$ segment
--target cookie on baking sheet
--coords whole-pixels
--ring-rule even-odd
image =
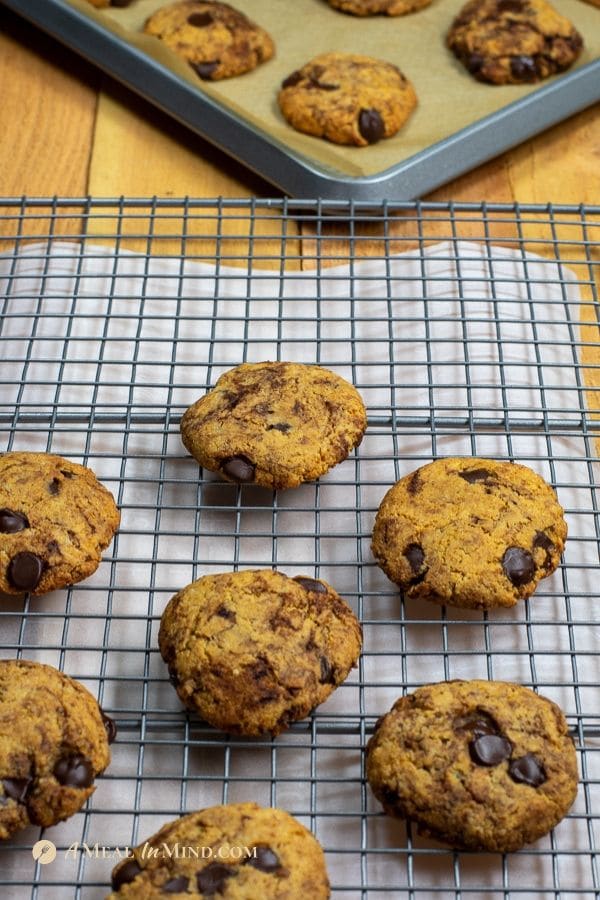
[[[452,24],[447,36],[447,45],[477,80],[498,84],[515,84],[535,82],[566,69],[574,63],[583,48],[583,39],[572,23],[544,0],[471,0],[462,9]]]
[[[174,894],[242,900],[324,900],[331,895],[323,850],[318,841],[306,827],[282,809],[261,807],[252,801],[212,807],[191,813],[165,825],[160,831],[132,851],[134,857],[121,862],[113,871],[111,899],[148,900]],[[172,853],[177,847],[191,852]],[[150,848],[160,851],[155,854],[149,852]]]
[[[416,822],[420,832],[459,849],[512,852],[548,833],[567,813],[576,797],[578,778],[576,753],[563,713],[555,703],[518,684],[475,680],[445,682],[427,685],[402,698],[378,722],[367,748],[367,777],[373,791],[387,813]]]
[[[293,722],[306,716],[344,681],[360,655],[362,636],[360,626],[352,610],[328,584],[305,576],[293,578],[272,570],[248,570],[238,572],[204,576],[186,587],[170,600],[162,616],[159,633],[159,648],[181,701],[212,725],[229,733],[248,735],[278,734]]]
[[[557,566],[566,540],[567,528],[562,509],[553,490],[540,475],[524,465],[479,458],[448,458],[437,460],[400,479],[386,494],[377,512],[373,533],[372,550],[381,568],[408,596],[457,607],[478,608],[509,607],[532,594],[540,580],[553,572]]]
[[[215,81],[247,73],[272,57],[275,49],[272,39],[265,30],[253,22],[243,13],[223,2],[205,2],[201,0],[180,0],[167,6],[161,7],[145,21],[144,32],[160,39],[173,51],[184,58],[201,79]]]
[[[343,145],[367,146],[394,135],[405,123],[417,105],[417,98],[413,86],[397,67],[391,63],[359,54],[331,52],[317,56],[283,80],[278,96],[278,102],[283,116],[296,130]]]
[[[329,4],[334,8],[346,13],[363,17],[381,14],[392,16],[402,16],[416,11],[429,5],[433,0],[328,0]]]
[[[352,449],[360,443],[367,424],[365,409],[361,397],[353,386],[336,374],[320,366],[286,362],[262,362],[241,365],[221,375],[213,389],[189,408],[182,417],[181,432],[184,445],[204,468],[221,474],[230,481],[255,484],[276,489],[293,487],[318,477],[346,458]]]
[[[110,763],[109,745],[116,733],[114,722],[102,713],[95,698],[84,686],[51,666],[31,661],[0,659],[0,839],[6,839],[19,830],[33,824],[47,828],[75,814],[94,791],[94,780]]]
[[[27,591],[38,595],[79,582],[93,573],[100,563],[101,553],[110,543],[119,525],[120,515],[111,494],[97,479],[92,470],[54,454],[14,451],[0,455],[0,593],[21,594]]]

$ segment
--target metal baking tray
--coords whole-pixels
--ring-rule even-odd
[[[352,177],[306,157],[258,128],[140,49],[102,25],[98,20],[61,0],[0,0],[5,5],[43,29],[115,78],[292,197],[343,200],[352,199],[378,202],[385,199],[404,200],[416,199],[573,114],[600,100],[600,58],[550,82],[391,167],[372,175]]]

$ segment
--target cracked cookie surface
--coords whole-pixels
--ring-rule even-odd
[[[548,833],[566,815],[576,796],[578,779],[576,753],[563,713],[555,703],[518,684],[475,680],[443,682],[427,685],[402,698],[377,723],[367,748],[367,777],[373,791],[387,813],[416,822],[422,833],[461,849],[512,852]]]
[[[328,0],[329,4],[336,9],[357,16],[367,16],[383,14],[391,16],[402,16],[416,11],[429,5],[433,0]]]
[[[445,458],[428,464],[399,480],[385,495],[378,510],[373,531],[372,550],[383,571],[410,597],[425,599],[440,604],[468,608],[509,607],[532,594],[540,580],[553,572],[559,563],[567,533],[563,512],[553,490],[540,475],[524,465],[479,458]]]
[[[160,39],[172,50],[185,59],[201,79],[214,81],[245,74],[271,58],[275,51],[274,43],[267,32],[236,9],[223,2],[203,2],[199,0],[182,0],[159,9],[145,21],[144,32]]]
[[[452,24],[447,36],[447,45],[468,70],[477,80],[498,84],[515,84],[535,82],[566,69],[574,63],[583,48],[583,39],[572,23],[544,0],[471,0],[462,9]]]
[[[343,682],[358,659],[362,638],[360,625],[349,605],[325,582],[302,576],[291,578],[281,573],[264,569],[204,576],[186,587],[170,600],[162,616],[159,634],[160,652],[169,669],[171,680],[182,702],[212,725],[229,733],[248,735],[278,734],[295,721],[305,717]]]
[[[184,445],[204,468],[221,474],[228,480],[240,483],[251,483],[275,489],[295,487],[304,482],[315,479],[346,458],[360,442],[367,425],[364,403],[355,388],[338,375],[320,366],[286,362],[262,362],[241,365],[223,374],[213,389],[188,409],[181,419],[181,434]]]
[[[102,713],[96,700],[84,686],[51,666],[27,660],[0,660],[0,839],[6,839],[19,830],[31,824],[48,827],[69,817],[79,810],[94,791],[94,780],[110,763],[109,741],[115,737],[114,723]]]
[[[331,895],[323,850],[312,833],[283,809],[259,807],[256,803],[248,802],[213,807],[191,813],[165,825],[162,829],[133,851],[133,858],[119,864],[113,871],[111,899],[148,900],[174,894],[185,896],[216,897],[232,900],[324,900]],[[186,856],[164,853],[151,857],[144,849],[150,848],[189,848],[206,852],[206,859],[200,852]]]
[[[357,54],[331,52],[317,56],[283,80],[277,101],[284,117],[296,130],[340,144],[364,147],[395,135],[417,106],[417,98],[413,86],[397,66],[385,61]]]
[[[9,594],[21,594],[27,591],[38,595],[79,582],[93,573],[100,563],[101,553],[110,543],[119,525],[120,515],[111,493],[98,481],[92,470],[55,454],[14,451],[0,455],[0,591]]]

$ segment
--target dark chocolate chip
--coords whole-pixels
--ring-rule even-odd
[[[306,86],[316,88],[320,90],[328,91],[339,90],[339,84],[328,83],[326,82],[322,82],[317,78],[311,75],[310,77],[309,84]]]
[[[311,592],[325,594],[327,593],[327,587],[322,582],[303,576],[295,576],[293,580],[302,586],[306,591]]]
[[[63,786],[82,788],[90,787],[94,781],[94,773],[93,768],[89,760],[80,754],[74,756],[66,757],[59,760],[54,767],[54,774],[58,782]]]
[[[196,875],[198,890],[207,897],[221,892],[227,880],[236,874],[235,870],[232,866],[228,866],[217,863],[211,863],[200,871]]]
[[[117,734],[117,727],[115,721],[101,710],[101,715],[103,724],[107,735],[108,743],[111,744],[115,741]]]
[[[48,493],[52,495],[58,495],[60,488],[60,481],[58,478],[54,478],[48,485]]]
[[[369,144],[373,144],[377,142],[384,136],[385,128],[383,120],[379,112],[374,109],[361,109],[359,114],[358,121],[359,132],[362,136]]]
[[[74,473],[68,470],[64,470],[60,469],[61,473],[64,477],[68,479],[72,479],[74,477]],[[129,2],[129,0],[126,1]]]
[[[474,53],[467,57],[465,63],[468,70],[471,74],[476,75],[480,73],[485,64],[485,57],[476,53]]]
[[[225,605],[221,604],[217,609],[215,614],[220,617],[232,621],[236,621],[236,615],[234,611],[229,609]]]
[[[320,656],[320,682],[324,684],[336,684],[335,677],[335,672],[334,668],[330,662],[325,656]]]
[[[409,564],[413,572],[417,574],[421,571],[425,557],[424,551],[420,545],[416,543],[410,543],[405,549],[403,553]]]
[[[33,553],[27,551],[23,551],[16,554],[12,559],[9,564],[7,572],[8,579],[12,586],[21,590],[34,590],[38,585],[41,579],[44,569],[44,563],[42,559]]]
[[[552,554],[556,552],[556,547],[552,540],[543,532],[538,531],[534,537],[533,546],[534,549],[540,548],[545,551],[544,568],[549,569],[552,565]]]
[[[174,878],[173,878],[163,884],[161,888],[161,892],[166,894],[183,893],[187,892],[189,885],[189,878],[186,876],[179,876]]]
[[[532,754],[526,754],[525,756],[512,760],[509,766],[509,776],[516,782],[526,784],[533,787],[538,787],[547,780],[547,776],[543,768],[538,762]]]
[[[486,480],[491,477],[491,473],[487,470],[483,468],[478,468],[469,470],[458,473],[461,478],[470,484]]]
[[[201,28],[205,27],[209,25],[213,22],[213,16],[208,12],[196,12],[198,13],[193,13],[187,18],[187,22],[190,26]]]
[[[512,58],[510,64],[511,74],[517,79],[521,81],[532,81],[538,79],[538,70],[534,59],[529,56],[518,56]]]
[[[5,795],[18,802],[24,804],[30,790],[33,780],[29,778],[20,779],[16,778],[7,778],[2,781]]]
[[[303,76],[302,72],[300,70],[296,70],[284,79],[281,85],[282,88],[286,88],[294,86],[302,80]]]
[[[253,848],[252,855],[246,859],[246,863],[259,870],[266,873],[271,873],[276,871],[281,868],[280,860],[276,853],[269,847],[264,845],[258,845]]]
[[[286,434],[291,430],[292,426],[288,423],[281,422],[267,426],[267,431],[274,430],[278,431],[284,434]]]
[[[531,554],[526,550],[520,547],[509,547],[505,552],[502,558],[502,566],[505,573],[509,580],[516,586],[520,586],[526,584],[531,581],[535,573],[535,563]]]
[[[135,859],[131,859],[114,871],[112,877],[112,889],[117,892],[121,886],[131,883],[143,871]]]
[[[0,533],[4,533],[6,534],[19,532],[29,527],[28,519],[22,514],[11,510],[7,508],[2,508],[0,511]]]
[[[250,483],[254,481],[255,471],[255,466],[253,462],[243,455],[238,455],[227,459],[222,462],[221,467],[222,471],[229,477],[237,482],[244,483]]]
[[[497,7],[498,12],[519,12],[523,11],[523,0],[498,0]]]
[[[212,75],[219,65],[219,60],[214,61],[194,63],[190,63],[191,66],[201,79],[206,80],[211,80]]]
[[[456,731],[465,731],[470,733],[474,739],[486,735],[499,733],[499,729],[493,718],[483,711],[477,710],[472,713],[455,720],[454,727]]]
[[[506,759],[509,758],[512,751],[512,746],[509,740],[501,735],[493,734],[484,734],[469,742],[469,749],[472,760],[481,766],[494,766]]]

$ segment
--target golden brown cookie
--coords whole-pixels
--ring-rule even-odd
[[[93,573],[100,563],[101,553],[110,543],[119,524],[120,514],[110,493],[97,479],[92,470],[54,454],[15,451],[0,455],[0,593],[21,594],[27,591],[38,595],[79,582]]]
[[[445,458],[428,464],[399,480],[386,494],[378,510],[373,531],[372,550],[382,569],[408,596],[459,607],[478,608],[508,607],[532,594],[540,580],[553,572],[559,563],[567,533],[563,511],[552,488],[535,472],[523,465],[479,458]]]
[[[48,827],[69,817],[79,810],[95,789],[94,780],[110,763],[109,743],[115,736],[116,730],[112,721],[102,713],[96,700],[83,685],[50,666],[29,660],[0,660],[0,839],[7,839],[15,832],[32,824]]]
[[[145,33],[159,38],[173,51],[184,58],[201,79],[215,81],[247,73],[272,57],[275,49],[272,39],[266,31],[246,17],[243,13],[223,2],[206,2],[202,0],[182,0],[160,8],[147,19],[144,26]]]
[[[455,19],[447,35],[447,45],[477,80],[499,84],[513,84],[535,82],[568,68],[578,58],[583,46],[583,39],[571,22],[558,12],[545,0],[470,0]]]
[[[338,144],[363,147],[393,136],[407,120],[418,103],[413,86],[396,66],[388,62],[357,54],[331,52],[317,56],[298,70],[291,73],[282,83],[278,96],[279,105],[284,118],[298,131],[326,139]]]
[[[113,870],[111,899],[150,900],[168,895],[223,898],[227,900],[326,900],[330,895],[329,882],[322,848],[310,831],[288,813],[278,808],[263,808],[251,802],[212,807],[189,814],[167,824],[156,834],[133,850],[133,858],[122,862]],[[189,848],[189,852],[172,853],[177,848]]]
[[[329,4],[336,9],[349,14],[363,17],[381,14],[392,16],[402,16],[416,11],[429,5],[433,0],[328,0]]]
[[[171,599],[162,616],[159,634],[159,648],[181,701],[212,725],[227,732],[247,735],[278,734],[295,721],[305,717],[343,682],[358,659],[362,638],[360,625],[351,609],[326,582],[306,577],[291,578],[272,570],[249,570],[239,572],[205,576],[189,585]]]
[[[318,477],[346,458],[351,450],[360,443],[367,423],[364,405],[356,389],[338,375],[320,366],[286,362],[262,362],[241,365],[223,374],[213,389],[188,409],[181,419],[181,434],[184,445],[204,468],[221,474],[230,481],[255,484],[276,489],[293,487]]]
[[[423,687],[397,701],[390,712],[379,720],[367,748],[367,777],[373,791],[387,813],[416,822],[420,832],[460,849],[512,852],[548,833],[567,813],[576,796],[578,779],[576,753],[563,713],[555,703],[520,685],[502,682],[473,680],[444,682]]]

